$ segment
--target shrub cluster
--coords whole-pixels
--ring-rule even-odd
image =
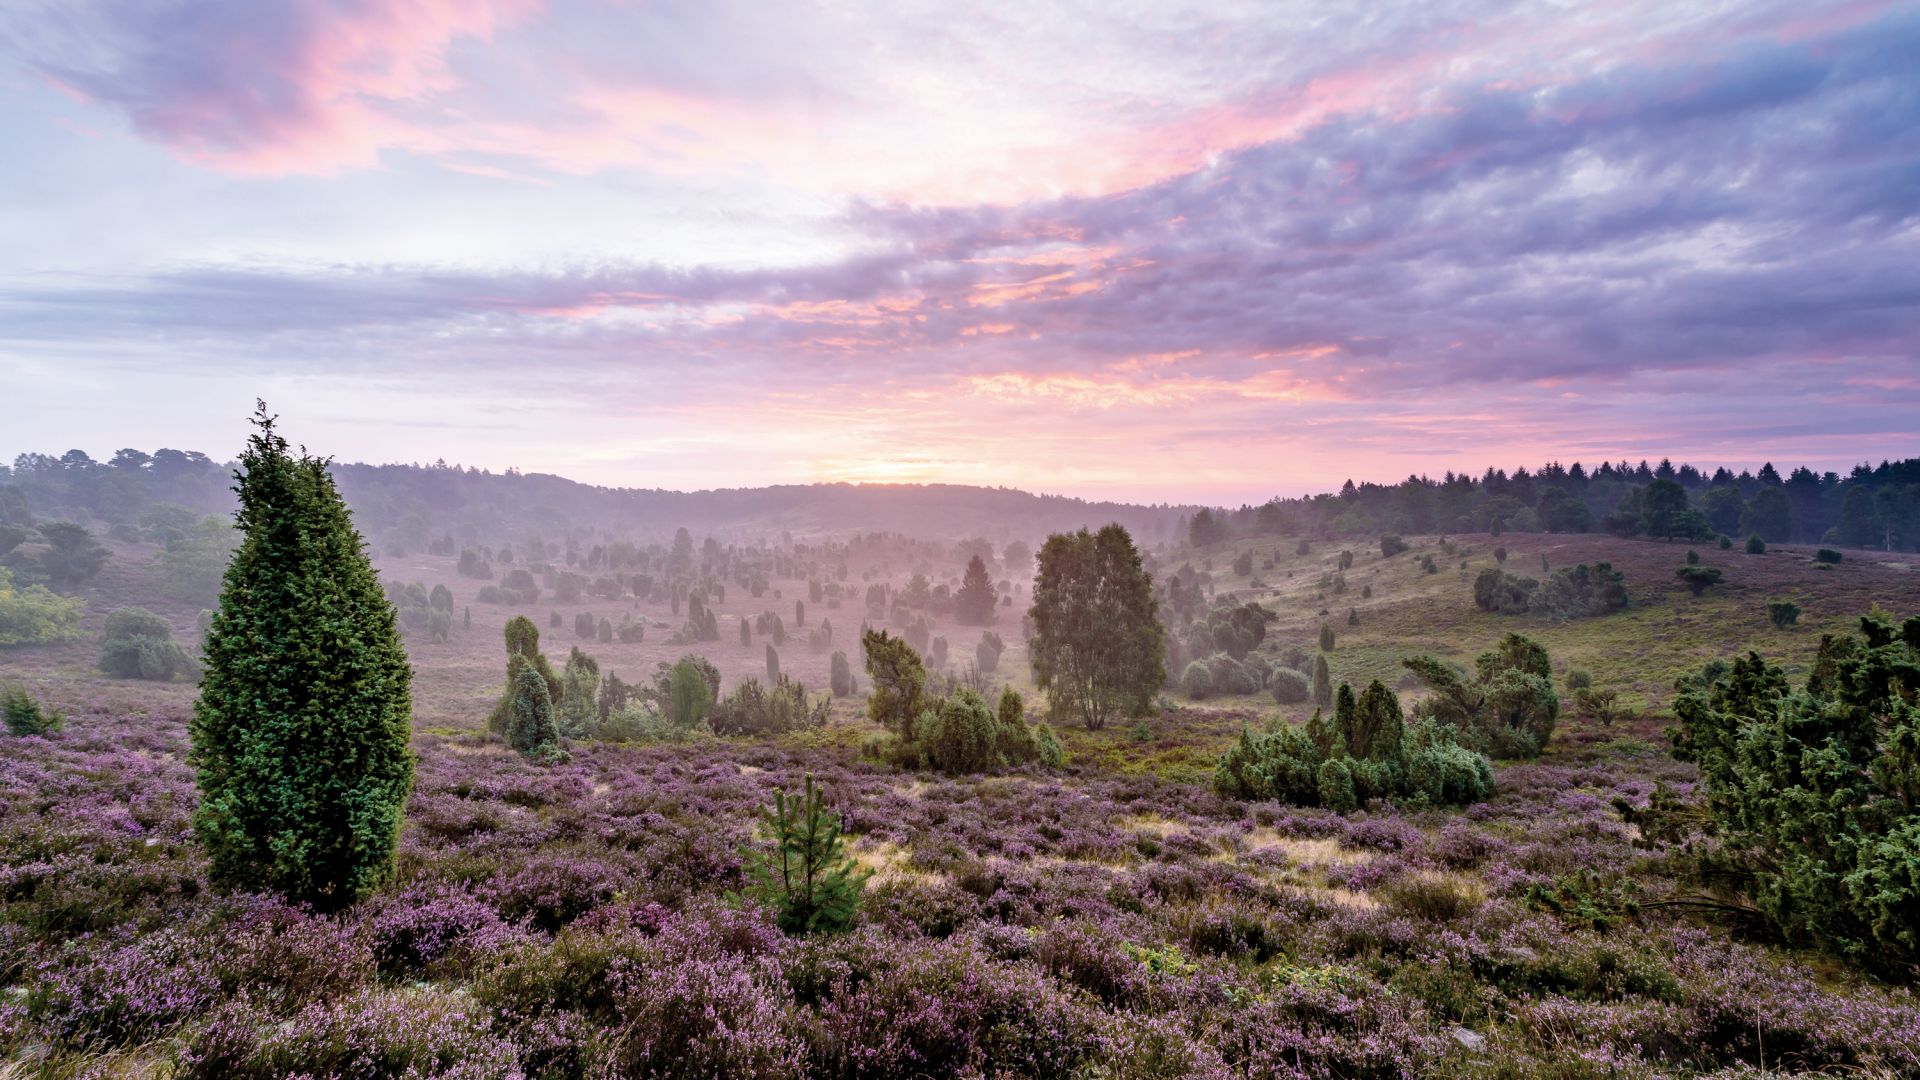
[[[1418,714],[1459,730],[1462,743],[1498,757],[1529,758],[1537,756],[1549,742],[1561,707],[1551,681],[1551,663],[1545,648],[1523,636],[1509,632],[1496,649],[1478,657],[1473,677],[1432,656],[1412,657],[1402,663],[1434,692],[1417,707]]]
[[[1397,695],[1375,679],[1358,698],[1344,682],[1338,690],[1335,711],[1330,723],[1319,711],[1301,727],[1279,724],[1262,734],[1244,730],[1238,743],[1227,751],[1216,767],[1215,786],[1225,796],[1252,800],[1271,800],[1348,812],[1375,798],[1438,806],[1471,803],[1489,798],[1493,790],[1493,772],[1486,758],[1455,743],[1451,727],[1426,720],[1408,728]]]
[[[1701,870],[1714,881],[1737,881],[1771,926],[1790,942],[1814,945],[1880,971],[1911,971],[1920,961],[1920,711],[1913,689],[1920,686],[1920,616],[1898,624],[1877,612],[1861,618],[1860,634],[1824,637],[1808,684],[1796,692],[1782,669],[1751,653],[1724,671],[1704,672],[1676,702],[1675,753],[1700,768],[1717,845],[1701,857]]]
[[[979,689],[957,686],[943,696],[929,693],[927,672],[908,642],[871,629],[863,634],[868,672],[874,687],[868,700],[869,716],[888,730],[890,738],[866,747],[868,753],[910,768],[926,766],[948,772],[972,772],[1036,762],[1054,768],[1065,758],[1055,733],[1046,725],[1028,726],[1023,697],[1010,687],[1003,690],[995,707],[990,707]]]
[[[58,596],[42,585],[17,586],[11,570],[0,565],[0,646],[57,642],[79,638],[78,620],[84,608],[84,600]]]
[[[706,720],[715,735],[769,735],[823,727],[826,723],[831,704],[829,697],[814,699],[800,682],[784,674],[778,674],[769,685],[749,677],[715,705]]]
[[[1474,580],[1474,595],[1479,610],[1504,614],[1533,614],[1556,619],[1595,617],[1626,609],[1630,601],[1624,582],[1624,575],[1605,561],[1591,565],[1582,564],[1553,571],[1544,582],[1532,578],[1507,573],[1496,567],[1487,567]]]

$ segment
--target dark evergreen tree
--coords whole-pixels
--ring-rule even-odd
[[[558,730],[555,719],[553,702],[544,679],[529,665],[522,665],[516,670],[511,687],[507,735],[510,745],[530,759],[552,761],[560,756]]]
[[[988,626],[995,620],[997,596],[982,558],[976,554],[968,562],[961,585],[954,598],[955,619],[963,625],[976,626]]]
[[[1321,709],[1329,708],[1333,703],[1334,690],[1327,661],[1324,654],[1315,654],[1312,666],[1312,694],[1314,703]]]
[[[193,826],[208,850],[211,877],[222,884],[245,889],[270,889],[323,909],[342,909],[389,879],[404,805],[412,786],[410,670],[394,615],[323,459],[291,453],[262,404],[236,476],[237,524],[244,537],[232,560],[204,648],[206,670],[190,726],[191,756],[202,795]]]
[[[1771,543],[1785,542],[1792,539],[1793,516],[1791,503],[1783,489],[1776,485],[1762,488],[1752,499],[1743,516],[1743,529]]]

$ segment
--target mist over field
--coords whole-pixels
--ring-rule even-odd
[[[1372,1080],[1382,1078],[1920,1077],[1920,29],[1920,12],[1892,3],[1273,5],[626,4],[587,0],[28,0],[0,12],[0,1079],[598,1080],[652,1078]]]

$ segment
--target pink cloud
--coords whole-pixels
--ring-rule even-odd
[[[119,29],[136,37],[120,70],[104,73],[70,72],[55,77],[90,99],[124,106],[138,130],[192,159],[228,171],[252,174],[323,173],[375,164],[382,149],[397,148],[440,151],[454,148],[418,117],[405,113],[459,85],[445,59],[449,46],[463,38],[483,39],[538,10],[541,0],[399,0],[370,4],[308,0],[293,5],[267,4],[179,13],[170,22]]]

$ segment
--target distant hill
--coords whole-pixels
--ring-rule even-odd
[[[937,484],[814,484],[686,492],[587,485],[549,474],[487,471],[443,465],[335,464],[334,473],[363,530],[382,549],[421,548],[436,538],[491,545],[586,535],[663,541],[679,528],[723,541],[824,538],[885,531],[928,540],[1038,541],[1053,532],[1120,522],[1145,545],[1189,541],[1200,547],[1236,536],[1358,537],[1384,533],[1543,532],[1665,536],[1705,542],[1720,536],[1898,550],[1920,549],[1920,458],[1860,466],[1845,475],[1800,467],[1782,474],[1769,463],[1757,472],[1708,471],[1668,461],[1487,470],[1483,475],[1412,476],[1397,484],[1348,483],[1339,491],[1233,509],[1098,502],[1008,488]],[[137,527],[151,513],[170,520],[231,510],[230,468],[200,453],[163,449],[150,454],[125,449],[103,464],[76,450],[61,456],[25,454],[0,469],[0,523],[48,516]]]
[[[686,492],[588,485],[550,474],[484,471],[441,465],[377,465],[337,463],[332,470],[360,525],[376,544],[420,547],[443,535],[492,543],[520,540],[533,532],[554,540],[564,535],[602,533],[616,536],[666,539],[679,527],[724,540],[787,535],[796,539],[880,532],[949,540],[980,535],[999,542],[1016,538],[1034,541],[1054,532],[1118,521],[1146,543],[1178,538],[1197,506],[1148,506],[1036,494],[1020,490],[945,484],[814,484]],[[0,519],[9,513],[74,518],[103,525],[138,524],[157,507],[179,507],[198,515],[231,511],[230,467],[199,453],[163,450],[151,454],[123,451],[105,464],[76,451],[60,456],[23,454],[0,474]]]

